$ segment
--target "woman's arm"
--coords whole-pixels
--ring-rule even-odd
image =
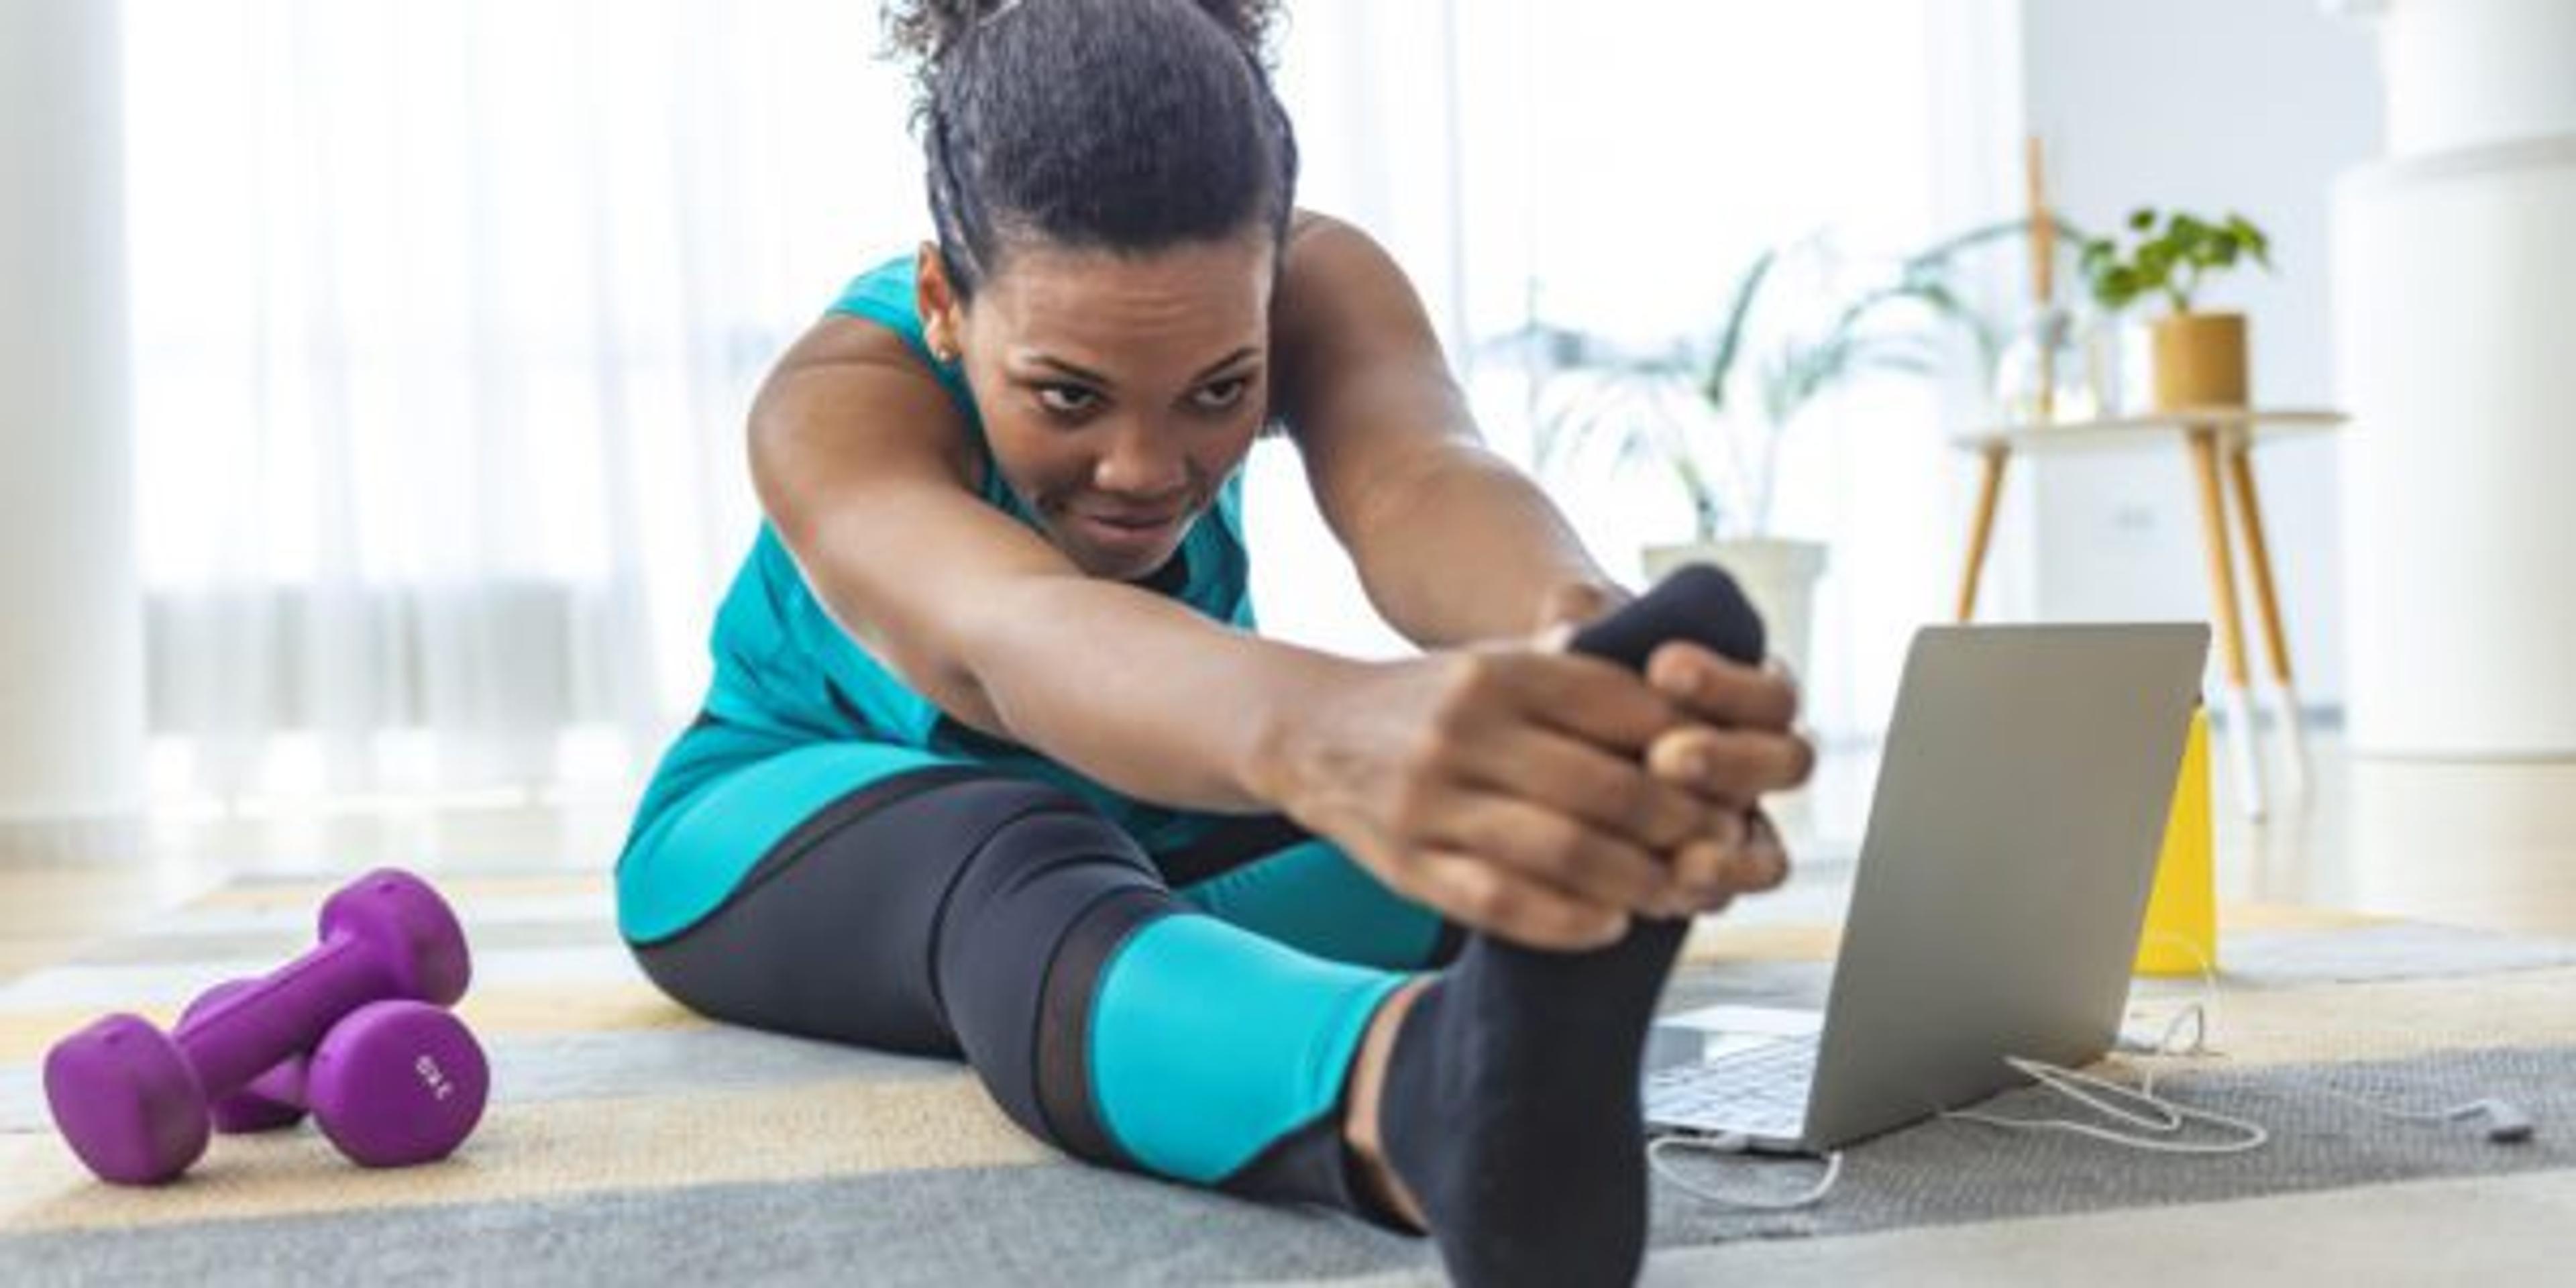
[[[1587,555],[1558,510],[1529,479],[1485,448],[1421,304],[1398,265],[1363,232],[1327,217],[1302,213],[1288,255],[1273,326],[1281,411],[1304,458],[1318,507],[1354,560],[1372,604],[1398,631],[1427,648],[1524,635],[1549,625],[1588,618],[1623,594]]]
[[[836,620],[940,707],[969,725],[1018,741],[1132,796],[1210,811],[1278,809],[1342,845],[1392,886],[1468,922],[1529,942],[1571,947],[1615,935],[1630,910],[1670,907],[1677,895],[1660,855],[1710,831],[1709,809],[1692,794],[1644,773],[1639,753],[1680,720],[1672,704],[1625,672],[1591,659],[1524,651],[1438,654],[1391,664],[1349,661],[1235,632],[1151,593],[1085,576],[1049,544],[976,497],[963,423],[945,394],[892,335],[867,322],[827,317],[787,355],[756,401],[750,438],[754,474],[764,505],[810,587]]]
[[[1374,607],[1408,637],[1429,647],[1511,636],[1590,618],[1626,596],[1590,559],[1557,509],[1532,482],[1485,449],[1418,297],[1398,266],[1362,232],[1327,218],[1304,213],[1291,246],[1273,326],[1281,406],[1303,455],[1319,507],[1353,557]],[[1754,806],[1763,793],[1798,786],[1812,770],[1814,749],[1792,729],[1798,700],[1792,682],[1776,671],[1743,667],[1690,645],[1660,649],[1648,676],[1693,722],[1654,740],[1644,762],[1666,781],[1686,785],[1718,809],[1724,831],[1742,819],[1741,842],[1675,851],[1675,871],[1704,905],[1722,903],[1726,890],[1763,888],[1785,869],[1777,838]],[[1728,864],[1772,874],[1763,881],[1729,881]]]

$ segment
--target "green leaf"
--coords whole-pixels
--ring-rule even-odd
[[[1539,418],[1534,428],[1533,457],[1542,468],[1576,452],[1605,434],[1615,434],[1614,447],[1622,449],[1633,428],[1616,415],[1627,394],[1629,382],[1611,374],[1581,380],[1560,408]]]
[[[1722,412],[1727,404],[1727,385],[1745,339],[1748,319],[1761,287],[1777,260],[1779,251],[1773,247],[1762,252],[1747,269],[1736,285],[1715,349],[1700,385],[1701,394],[1712,408]]]
[[[2259,228],[2243,217],[2232,212],[2228,217],[2229,230],[2242,242],[2253,259],[2268,271],[2271,267],[2268,251],[2269,245],[2268,238]]]
[[[2140,207],[2133,211],[2128,219],[2128,226],[2133,232],[2146,233],[2153,228],[2157,212],[2151,207]]]
[[[2137,252],[2136,274],[2143,285],[2161,285],[2169,278],[2174,264],[2175,250],[2170,242],[2156,241],[2143,244]]]

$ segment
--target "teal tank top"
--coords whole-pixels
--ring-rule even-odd
[[[813,594],[773,527],[764,523],[718,611],[711,641],[715,673],[705,712],[716,721],[794,741],[847,740],[916,749],[947,759],[980,763],[1056,782],[1079,794],[1155,853],[1187,845],[1214,823],[1213,817],[1159,808],[1109,790],[1033,751],[983,733],[949,717],[836,625]],[[1173,566],[1155,579],[1156,589],[1210,619],[1249,631],[1255,628],[1241,524],[1240,469],[1220,486],[1215,504],[1186,532]],[[983,462],[982,500],[1034,529],[1036,523],[994,466],[975,405],[959,371],[931,357],[916,308],[914,259],[893,259],[853,280],[830,309],[892,329],[932,368],[970,424]]]

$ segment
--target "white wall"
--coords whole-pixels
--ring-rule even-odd
[[[2022,0],[2027,120],[2047,141],[2054,199],[2079,224],[2105,229],[2137,205],[2241,211],[2273,236],[2275,273],[2234,277],[2207,292],[2210,305],[2247,310],[2253,320],[2253,395],[2262,404],[2320,406],[2334,403],[2328,292],[2330,187],[2336,175],[2380,153],[2380,80],[2370,27],[2332,14],[2317,0]],[[2210,613],[2197,503],[2182,451],[2055,458],[2011,481],[2017,489],[2038,477],[2033,523],[2021,536],[2037,545],[2039,616],[2053,620],[2204,617]],[[2338,706],[2343,692],[2343,597],[2339,581],[2337,447],[2326,440],[2301,440],[2267,446],[2254,457],[2303,705]],[[2249,617],[2249,665],[2263,674],[2261,642]]]
[[[2365,756],[2576,758],[2576,601],[2566,593],[2576,556],[2576,518],[2564,494],[2576,465],[2576,373],[2565,337],[2576,328],[2576,252],[2565,232],[2576,225],[2576,0],[2385,0],[2356,7],[2376,14],[2387,80],[2388,160],[2354,171],[2338,186],[2335,212],[2338,364],[2356,422],[2343,459],[2343,510],[2351,640],[2348,746]]]
[[[94,0],[0,0],[0,576],[0,827],[122,814],[139,806],[142,780],[142,673],[131,516],[119,128],[117,7]]]

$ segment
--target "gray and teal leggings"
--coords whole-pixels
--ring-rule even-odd
[[[1432,913],[1389,892],[1340,852],[1277,818],[1240,819],[1182,853],[1150,858],[1129,835],[1063,788],[968,764],[917,767],[828,789],[834,749],[812,744],[699,780],[637,832],[620,864],[621,919],[644,970],[670,996],[713,1019],[903,1053],[964,1058],[1007,1113],[1027,1130],[1080,1158],[1261,1197],[1324,1202],[1369,1214],[1350,1197],[1338,1136],[1344,1078],[1374,1009],[1415,970],[1445,962],[1459,937]],[[709,867],[741,873],[711,911],[672,931],[638,935],[636,911],[654,906],[660,884],[702,881]]]

